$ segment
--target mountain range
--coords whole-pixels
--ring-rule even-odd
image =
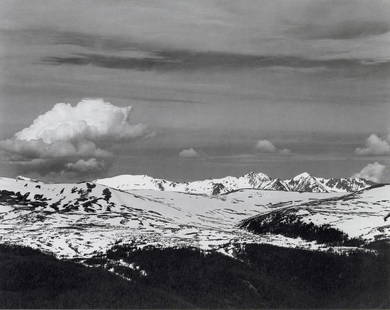
[[[80,308],[111,307],[124,296],[129,296],[122,308],[146,308],[152,302],[152,308],[163,308],[163,301],[172,299],[166,308],[175,308],[177,297],[196,308],[241,307],[255,308],[266,305],[273,307],[309,306],[342,308],[349,304],[358,307],[382,306],[389,304],[388,295],[389,256],[385,256],[390,238],[390,185],[377,184],[352,192],[346,192],[369,185],[366,181],[357,179],[324,179],[302,174],[289,180],[271,179],[263,174],[248,174],[238,178],[231,177],[186,183],[175,183],[143,176],[122,176],[90,182],[51,184],[23,177],[13,178],[0,178],[0,285],[0,306],[27,307],[58,307]],[[154,290],[163,294],[163,300],[150,295]],[[118,290],[119,283],[126,284],[126,290]],[[109,299],[105,304],[96,301],[95,296],[102,300]],[[97,271],[93,281],[85,282]],[[47,303],[47,298],[55,298],[55,302]],[[109,180],[110,187],[100,184]],[[86,283],[81,290],[76,285]],[[70,287],[66,293],[62,292],[64,287]],[[334,302],[344,299],[350,303]],[[42,302],[31,302],[31,297]],[[63,303],[69,300],[75,303]]]
[[[59,184],[50,184],[22,177],[13,178],[0,178],[0,243],[26,245],[53,253],[58,257],[86,257],[103,253],[116,244],[131,244],[137,248],[146,246],[169,247],[195,247],[206,251],[215,250],[231,255],[231,251],[237,244],[256,243],[266,243],[286,247],[295,247],[320,250],[347,245],[352,237],[365,243],[378,239],[387,239],[389,234],[386,221],[389,213],[390,192],[389,185],[376,185],[351,193],[345,192],[348,187],[331,191],[326,187],[331,181],[302,174],[282,183],[302,191],[282,190],[270,190],[266,185],[277,183],[262,174],[250,174],[239,178],[228,178],[187,183],[191,191],[180,191],[180,183],[175,186],[167,181],[141,176],[121,176],[113,179],[124,183],[110,183],[110,187],[102,185],[103,181]],[[214,184],[222,184],[231,191],[218,195],[206,195]],[[362,184],[357,179],[353,179],[355,186]]]
[[[109,178],[100,179],[94,180],[95,183],[125,191],[137,189],[146,189],[162,191],[170,191],[211,195],[225,194],[240,189],[254,189],[284,191],[309,192],[323,193],[340,192],[354,192],[366,188],[375,184],[374,182],[361,178],[332,178],[328,179],[319,177],[315,177],[306,172],[300,174],[290,179],[286,179],[272,178],[263,173],[251,172],[239,177],[229,176],[222,178],[210,179],[188,182],[175,182],[163,179],[154,178],[146,175],[121,175]]]

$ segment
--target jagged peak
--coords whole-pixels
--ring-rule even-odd
[[[249,177],[251,178],[256,177],[260,179],[270,180],[270,177],[267,175],[261,172],[259,172],[251,171],[247,173],[243,176],[245,177]]]

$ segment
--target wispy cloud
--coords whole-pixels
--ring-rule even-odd
[[[347,21],[341,21],[334,24],[321,25],[319,24],[307,24],[293,27],[288,31],[302,38],[314,40],[315,39],[322,39],[345,40],[361,38],[384,34],[390,31],[390,23],[383,21],[368,21],[351,20]]]
[[[346,0],[340,1],[310,1],[305,4],[301,12],[296,12],[287,18],[291,23],[291,27],[286,31],[303,39],[318,40],[359,40],[361,41],[367,38],[384,34],[390,31],[390,25],[389,18],[390,8],[387,2],[378,0],[371,1],[357,0],[350,1]],[[345,46],[348,46],[348,42],[344,42]]]
[[[180,50],[167,50],[154,52],[152,57],[125,57],[107,54],[85,53],[79,53],[68,56],[48,56],[41,59],[43,63],[54,65],[72,65],[81,66],[90,65],[99,67],[123,70],[128,70],[130,69],[144,71],[185,71],[208,70],[244,70],[250,68],[266,68],[277,67],[300,68],[318,68],[322,70],[325,68],[329,68],[337,70],[363,70],[370,71],[385,70],[390,71],[390,62],[372,62],[367,60],[357,59],[327,59],[329,60],[304,58],[293,56],[281,56],[275,55],[271,56],[253,55],[236,54],[213,52],[195,52]]]

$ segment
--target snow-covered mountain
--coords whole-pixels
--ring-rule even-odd
[[[282,180],[277,178],[273,179],[262,173],[251,172],[240,177],[228,176],[223,178],[202,180],[182,183],[174,182],[163,179],[158,179],[143,175],[122,175],[109,178],[99,179],[93,182],[117,189],[127,191],[137,189],[148,189],[164,191],[172,191],[211,195],[224,194],[240,189],[246,188],[283,191],[314,192],[352,192],[366,188],[374,184],[373,182],[360,178],[333,178],[329,179],[314,177],[307,173],[303,173],[296,176],[291,179]]]
[[[327,244],[281,233],[268,232],[260,234],[238,225],[244,221],[288,210],[297,210],[293,216],[304,217],[308,222],[329,223],[349,235],[369,240],[388,238],[390,234],[385,219],[390,212],[390,187],[386,186],[368,189],[352,194],[332,192],[328,193],[302,192],[249,189],[242,189],[223,195],[209,196],[170,191],[138,189],[131,192],[112,189],[102,185],[90,182],[74,184],[49,184],[25,178],[0,178],[0,243],[26,245],[53,253],[59,257],[87,257],[102,253],[115,244],[131,244],[137,247],[151,246],[166,247],[195,247],[207,250],[216,250],[227,254],[233,245],[248,243],[265,243],[288,247],[296,247],[321,250],[330,249]],[[251,179],[259,183],[266,177]]]
[[[296,176],[291,179],[284,181],[286,182],[289,189],[291,190],[303,192],[325,192],[334,191],[329,189],[316,178],[305,172]]]
[[[329,178],[331,179],[317,178],[317,179],[320,183],[324,185],[329,189],[333,191],[340,191],[353,192],[375,185],[375,182],[370,181],[363,178],[359,178],[353,177],[355,178]]]
[[[170,181],[163,179],[154,178],[144,175],[121,175],[110,178],[99,179],[94,181],[95,183],[125,191],[137,189],[147,189],[165,191],[171,191],[192,193],[201,194],[213,195],[230,192],[231,191],[244,188],[264,188],[273,181],[265,174],[252,172],[240,177],[234,177],[230,176],[217,179],[209,179],[198,181],[180,183]]]
[[[243,220],[240,225],[241,228],[245,228],[253,232],[282,234],[288,236],[299,236],[307,239],[320,240],[324,242],[332,242],[355,243],[361,241],[368,241],[389,240],[390,236],[390,185],[377,185],[367,189],[361,190],[347,195],[335,198],[315,200],[307,202],[295,204],[260,214],[254,217]]]

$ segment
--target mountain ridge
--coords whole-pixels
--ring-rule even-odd
[[[139,189],[150,189],[164,191],[171,191],[212,195],[224,194],[233,191],[246,188],[257,189],[285,191],[310,192],[326,193],[333,192],[354,192],[371,186],[377,183],[361,178],[354,177],[344,178],[328,178],[315,177],[306,172],[300,174],[290,179],[272,178],[265,174],[260,172],[253,172],[253,171],[238,177],[232,176],[227,176],[222,178],[208,179],[186,182],[176,182],[163,179],[155,178],[145,175],[120,175],[108,178],[97,179],[92,182],[125,191]]]

